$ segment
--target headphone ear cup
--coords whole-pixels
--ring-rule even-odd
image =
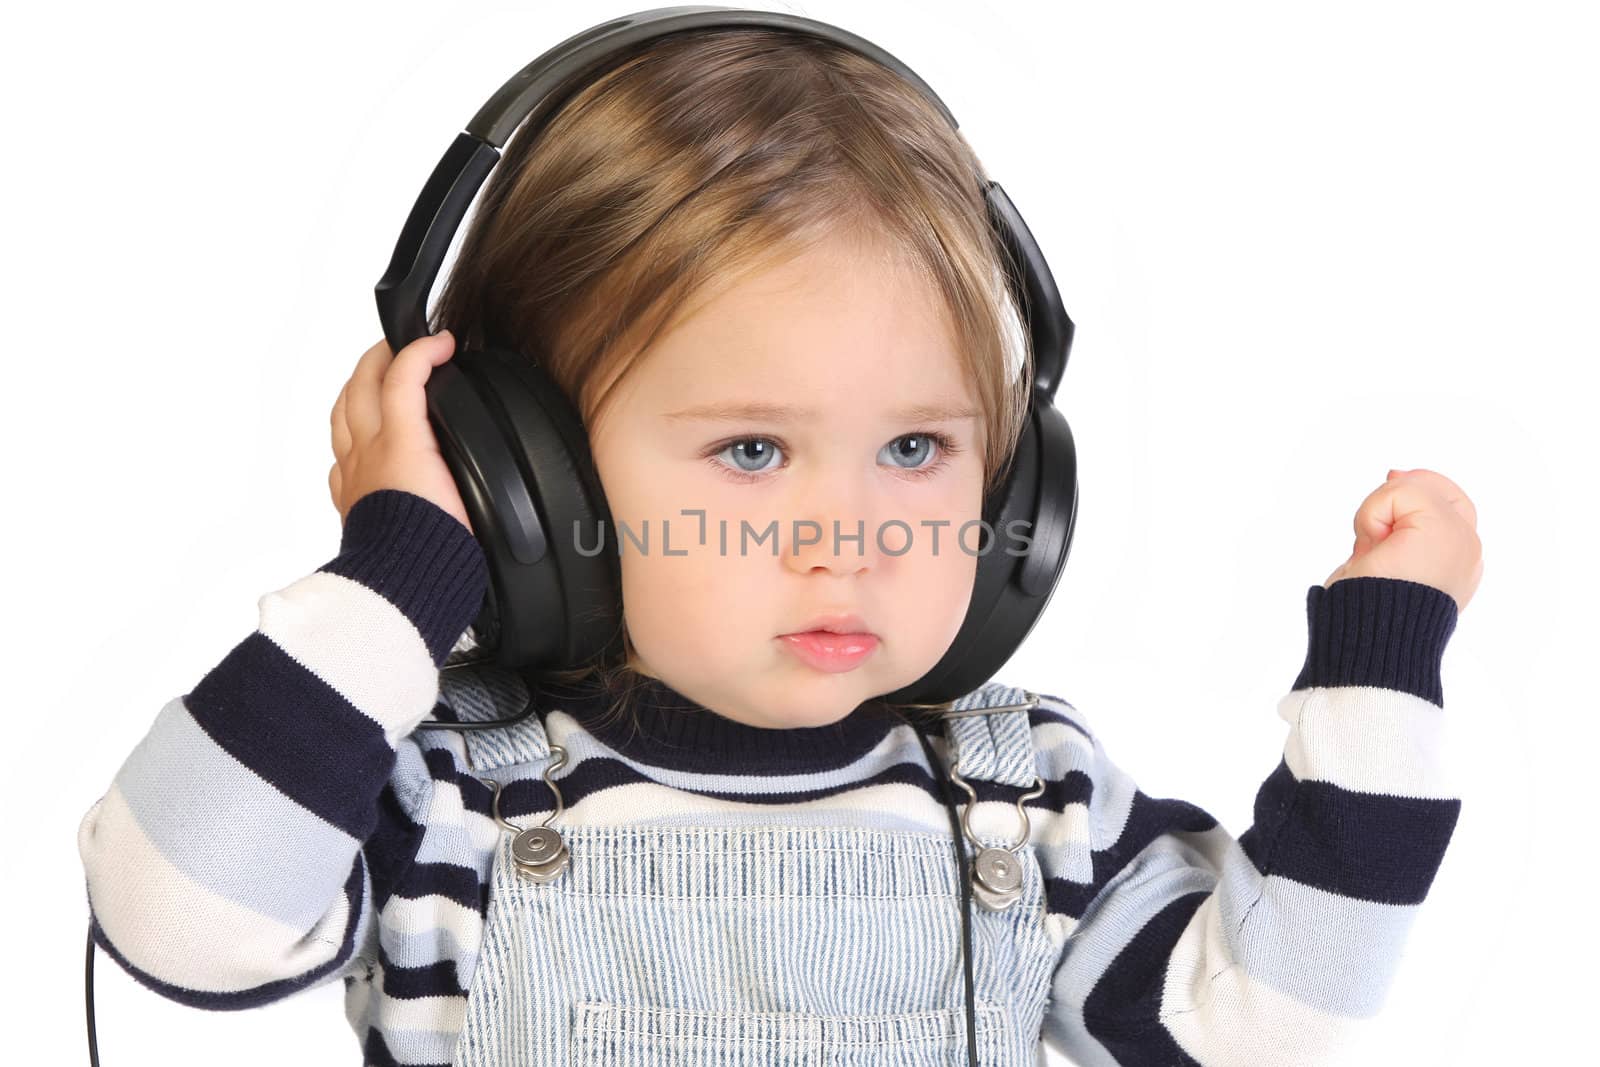
[[[579,413],[533,357],[502,349],[466,349],[434,369],[426,386],[429,419],[489,566],[489,588],[472,629],[484,657],[513,670],[560,670],[620,657],[622,619],[620,563],[606,536],[613,525]]]
[[[963,622],[944,657],[919,680],[881,699],[894,703],[939,704],[966,695],[993,678],[1020,645],[1047,607],[1069,553],[1077,510],[1076,456],[1071,432],[1063,415],[1046,399],[1041,405],[1036,398],[1017,445],[1008,475],[984,500],[982,517],[985,527],[980,539],[973,592]],[[967,550],[957,530],[956,550]],[[1010,528],[1020,520],[1026,520],[1015,532]]]

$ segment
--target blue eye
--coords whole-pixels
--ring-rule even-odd
[[[735,482],[756,482],[768,476],[766,472],[782,468],[783,464],[771,462],[774,452],[782,456],[785,446],[769,437],[745,437],[735,439],[713,446],[704,454],[717,470]],[[913,478],[928,477],[944,469],[950,457],[961,451],[951,436],[940,431],[902,435],[884,447],[882,454],[889,454],[891,466],[903,475]],[[929,454],[929,445],[938,447],[937,459],[928,463],[925,458]],[[732,465],[722,460],[721,456],[732,453]],[[901,459],[910,459],[910,465],[902,465]]]
[[[737,458],[742,451],[753,465],[745,467],[740,459],[735,459],[737,471],[748,474],[761,472],[770,466],[769,461],[774,452],[776,443],[766,438],[743,438],[718,449],[718,455],[731,451]]]
[[[914,470],[920,469],[918,461],[920,457],[930,454],[929,449],[939,443],[933,435],[919,434],[908,434],[885,446],[884,452],[889,454],[892,461],[897,464],[903,458],[909,458],[913,462],[901,469]],[[908,450],[902,447],[908,441],[914,446]],[[909,457],[906,456],[907,450],[911,453]]]

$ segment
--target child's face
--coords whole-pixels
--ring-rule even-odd
[[[818,726],[835,722],[864,701],[915,681],[939,661],[960,627],[974,586],[979,538],[975,525],[958,545],[956,531],[981,514],[983,427],[934,288],[875,253],[835,239],[714,294],[653,346],[591,430],[592,450],[613,517],[648,548],[621,537],[624,610],[639,670],[727,718],[762,727]],[[780,635],[801,631],[821,612],[857,613],[878,647],[851,670],[829,673],[802,661]],[[755,403],[810,410],[806,417],[672,418],[683,408]],[[895,412],[918,405],[945,406],[971,415],[941,419],[896,417]],[[923,434],[947,433],[960,452],[947,455]],[[619,529],[607,530],[605,551],[617,551]]]

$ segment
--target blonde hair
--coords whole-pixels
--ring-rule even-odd
[[[988,221],[981,185],[987,174],[965,139],[916,86],[871,60],[833,43],[762,27],[702,31],[658,39],[574,92],[542,130],[525,123],[510,140],[484,191],[440,296],[430,329],[450,328],[460,349],[496,346],[534,354],[592,431],[616,389],[655,339],[689,314],[706,294],[831,236],[874,241],[941,294],[960,358],[982,413],[985,496],[1004,479],[1026,418],[1034,357],[1005,277],[1007,251]],[[566,682],[597,675],[620,715],[642,682],[624,625],[625,660],[547,673]],[[944,709],[950,705],[885,704],[896,712]]]

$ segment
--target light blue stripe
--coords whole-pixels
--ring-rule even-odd
[[[382,1029],[382,1036],[387,1047],[396,1060],[402,1064],[440,1064],[449,1062],[450,1052],[458,1037],[458,1033],[432,1030]]]
[[[458,942],[450,928],[442,925],[432,927],[425,931],[405,933],[384,921],[380,914],[384,952],[396,966],[412,968],[426,967],[447,959],[455,965],[459,982],[468,983],[473,963],[473,949]],[[480,917],[467,919],[463,925],[482,924]]]
[[[1361,1018],[1374,1017],[1381,1009],[1419,906],[1387,904],[1347,897],[1272,874],[1265,879],[1266,893],[1249,913],[1233,951],[1251,977],[1302,1002],[1332,1014]]]
[[[756,797],[764,794],[837,790],[859,782],[865,775],[904,763],[926,767],[926,759],[910,726],[894,726],[878,747],[854,761],[831,771],[781,775],[718,774],[689,772],[641,763],[600,742],[580,727],[564,735],[563,746],[567,752],[567,763],[554,776],[557,784],[583,761],[596,758],[614,760],[661,785],[694,793],[730,792]],[[547,759],[541,759],[534,765],[518,764],[518,774],[490,773],[485,776],[505,782],[542,776]],[[567,722],[577,726],[576,720],[567,717]]]
[[[169,863],[209,891],[299,930],[310,930],[342,895],[360,843],[298,804],[244,766],[212,740],[194,719],[179,696],[164,704],[152,726],[119,769],[116,780],[142,830]],[[185,768],[181,780],[174,780],[173,766]]]
[[[487,879],[489,854],[474,844],[473,839],[464,828],[435,823],[429,827],[414,857],[414,863],[448,863],[469,868],[477,872],[480,884]],[[493,822],[487,817],[472,811],[465,811],[464,818],[471,820],[482,820],[487,826]],[[496,824],[496,832],[502,832]]]
[[[1087,885],[1094,880],[1092,853],[1088,841],[1068,841],[1060,845],[1034,844],[1033,848],[1043,869],[1050,872],[1051,876]]]

